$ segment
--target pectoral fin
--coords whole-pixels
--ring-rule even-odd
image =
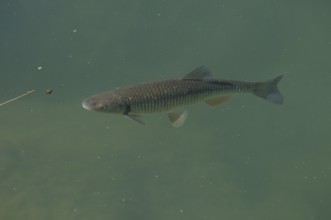
[[[219,97],[211,99],[205,101],[206,103],[212,106],[215,106],[220,104],[226,101],[232,97],[232,95],[224,95]]]
[[[125,117],[134,121],[142,125],[145,125],[145,121],[144,123],[142,116],[129,114],[127,115],[125,115]]]
[[[187,118],[188,114],[187,110],[182,112],[172,112],[168,114],[169,119],[174,127],[178,127],[182,126],[185,122]]]

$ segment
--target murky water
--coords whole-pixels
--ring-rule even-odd
[[[34,93],[0,107],[0,219],[118,219],[122,220],[137,219],[288,219],[295,220],[328,219],[331,215],[330,209],[331,161],[331,139],[329,134],[331,122],[329,94],[331,63],[330,4],[326,1],[294,1],[290,2],[268,1],[137,1],[18,1],[3,0],[0,4],[1,47],[0,54],[1,88],[0,103],[35,88]],[[179,129],[172,128],[165,115],[152,115],[146,118],[146,127],[119,116],[88,112],[81,107],[81,101],[88,96],[131,83],[181,77],[199,65],[207,65],[217,78],[245,80],[262,80],[286,73],[279,86],[286,102],[281,106],[276,106],[250,95],[238,95],[228,102],[216,107],[200,104],[189,107],[189,117],[185,125]],[[47,89],[54,91],[47,95]]]

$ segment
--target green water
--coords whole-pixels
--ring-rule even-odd
[[[215,0],[203,1],[147,0],[79,1],[3,0],[0,4],[0,72],[1,76],[0,103],[32,89],[37,91],[16,101],[0,107],[0,220],[80,219],[161,220],[189,219],[304,220],[330,219],[331,193],[331,122],[329,88],[331,81],[331,4],[327,1],[289,1],[261,0],[245,1]],[[142,126],[122,117],[86,111],[81,106],[81,101],[88,96],[131,83],[180,77],[201,65],[205,65],[219,78],[246,80],[264,80],[285,72],[279,87],[285,98],[283,106],[277,106],[250,95],[239,95],[217,108],[202,104],[189,107],[189,116],[185,125],[178,129],[172,128],[165,115],[152,115],[145,118],[147,126]],[[45,89],[54,88],[52,95],[45,95]]]

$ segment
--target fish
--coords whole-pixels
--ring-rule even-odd
[[[186,120],[188,115],[187,110],[179,110],[185,107],[200,102],[205,102],[213,107],[226,101],[235,94],[244,93],[250,93],[274,104],[283,104],[283,96],[279,91],[277,85],[283,76],[282,74],[272,79],[264,81],[246,81],[228,80],[214,79],[210,71],[206,67],[202,66],[195,69],[181,78],[150,82],[131,85],[125,87],[121,87],[86,98],[82,103],[83,108],[92,111],[99,112],[112,113],[122,115],[140,124],[144,125],[143,115],[151,113],[157,113],[164,112],[168,114],[168,117],[173,126],[178,127],[182,126]]]

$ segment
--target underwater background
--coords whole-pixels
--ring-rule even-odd
[[[74,0],[2,0],[0,4],[0,104],[32,89],[37,91],[0,107],[0,220],[80,219],[157,220],[176,219],[279,220],[308,220],[331,219],[331,104],[330,97],[331,71],[331,1],[295,0],[291,1],[261,0],[204,0],[120,0],[104,1]],[[184,126],[178,129],[172,127],[164,113],[145,117],[146,127],[119,116],[86,111],[81,105],[83,99],[94,94],[134,83],[181,77],[200,65],[207,66],[216,78],[253,81],[270,79],[280,74],[285,74],[278,87],[284,96],[284,105],[277,106],[250,95],[237,95],[221,106],[211,107],[203,103],[188,107],[189,116]],[[53,89],[52,94],[47,94],[46,89]]]

